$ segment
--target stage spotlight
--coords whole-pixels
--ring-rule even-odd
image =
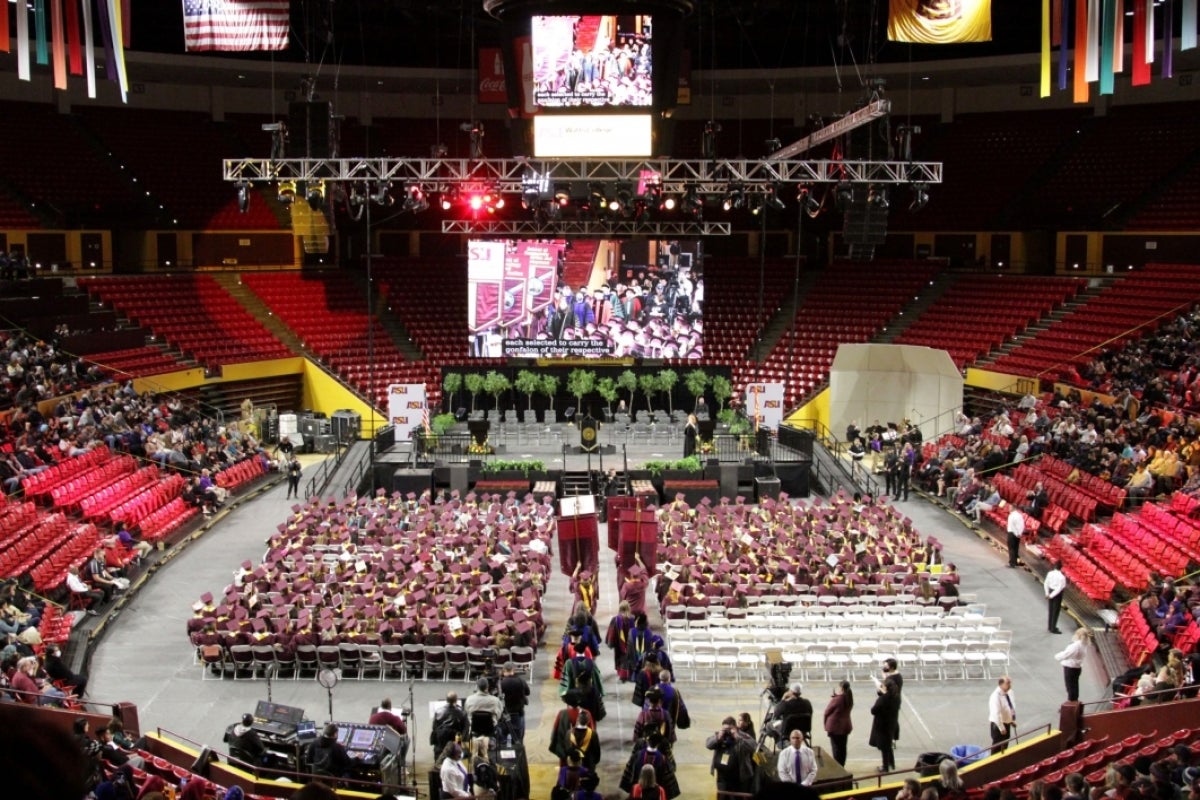
[[[623,211],[629,212],[632,207],[632,192],[629,186],[625,185],[619,185],[616,190],[614,198],[609,201],[608,205],[608,209],[615,213]]]
[[[868,193],[868,204],[880,209],[884,209],[888,208],[889,204],[887,189],[883,187],[870,186]]]
[[[754,195],[749,200],[750,213],[754,216],[759,216],[764,207],[764,200],[762,196]]]
[[[722,203],[722,207],[724,211],[728,211],[741,209],[745,203],[745,197],[741,188],[735,187],[731,187],[727,192]]]
[[[325,185],[324,181],[317,181],[308,186],[306,194],[306,199],[309,206],[312,211],[319,211],[324,208],[325,200]]]
[[[821,204],[812,194],[808,186],[801,186],[798,193],[798,199],[803,210],[811,217],[815,217],[821,209]]]
[[[928,185],[923,183],[916,183],[911,186],[912,194],[912,199],[908,211],[915,212],[922,210],[928,204],[929,200]]]
[[[478,193],[472,193],[468,199],[468,207],[474,212],[480,212],[484,207],[484,199],[482,194]]]
[[[767,191],[763,199],[764,205],[768,208],[774,210],[783,210],[787,207],[780,196],[779,187],[773,184],[767,187]]]
[[[250,200],[250,184],[244,180],[237,183],[237,199],[239,212],[244,214],[248,211]]]
[[[851,184],[846,181],[842,181],[837,184],[835,192],[835,204],[838,210],[843,212],[849,209],[853,201],[853,190]]]
[[[415,213],[423,212],[429,208],[428,200],[424,192],[420,186],[416,185],[406,187],[403,210]]]
[[[674,210],[677,206],[677,202],[674,196],[667,195],[662,201],[661,208],[668,211]]]
[[[288,180],[278,182],[277,198],[280,203],[284,205],[290,205],[294,202],[296,195],[296,185],[294,181]]]
[[[380,182],[376,187],[375,192],[370,195],[371,201],[379,205],[390,206],[394,204],[394,199],[390,193],[391,184],[387,182]]]
[[[695,187],[692,186],[687,189],[682,202],[682,206],[684,213],[690,214],[698,220],[702,219],[703,213],[703,201]]]
[[[443,211],[448,211],[452,209],[457,198],[457,190],[450,190],[452,191],[442,193],[440,201],[440,206]]]

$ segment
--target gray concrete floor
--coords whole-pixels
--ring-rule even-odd
[[[157,570],[109,624],[92,657],[89,695],[101,702],[130,701],[138,706],[143,730],[161,729],[222,751],[223,729],[269,693],[266,681],[202,680],[184,629],[192,605],[204,591],[222,592],[240,561],[260,559],[267,536],[284,519],[294,501],[285,499],[285,487],[280,485],[215,519],[210,528]],[[922,534],[936,536],[943,543],[946,560],[958,564],[964,592],[972,593],[1013,632],[1010,672],[1021,731],[1056,724],[1065,693],[1054,653],[1066,646],[1075,623],[1064,614],[1059,637],[1045,632],[1045,604],[1038,579],[1023,569],[1008,569],[1003,554],[953,516],[915,495],[898,506]],[[987,701],[995,680],[922,681],[910,676],[906,681],[896,762],[903,767],[913,764],[920,753],[988,742]],[[747,711],[761,721],[764,683],[678,682],[695,722],[690,730],[681,732],[675,753],[685,797],[711,797],[715,795],[704,741],[726,715]],[[418,775],[432,763],[428,737],[428,704],[453,689],[465,696],[471,686],[436,681],[411,683],[345,680],[332,690],[333,719],[366,720],[371,708],[387,695],[399,706],[415,699]],[[547,751],[552,720],[560,705],[550,673],[555,638],[538,655],[532,677],[533,696],[527,719],[526,743],[535,797],[547,797],[557,761]],[[609,715],[600,725],[603,752],[601,790],[613,791],[629,750],[636,710],[630,702],[630,686],[617,683],[607,652],[602,658]],[[879,762],[878,753],[867,745],[873,689],[869,682],[858,682],[847,768],[866,779]],[[312,720],[328,720],[330,697],[315,681],[276,680],[271,687],[273,701],[305,708]],[[548,587],[544,609],[552,637],[564,628],[570,603],[567,577],[555,574]],[[603,627],[616,610],[615,569],[609,551],[602,552],[601,593],[597,618]],[[1107,686],[1096,654],[1085,667],[1081,700],[1101,700]],[[637,443],[637,460],[678,457],[683,442]],[[819,716],[833,684],[807,682],[805,690]],[[519,448],[508,452],[551,460],[560,456],[554,448]],[[815,743],[828,749],[828,741],[818,729]]]

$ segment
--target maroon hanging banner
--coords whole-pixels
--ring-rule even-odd
[[[1134,6],[1132,77],[1132,86],[1148,85],[1151,81],[1151,71],[1148,59],[1147,43],[1148,3],[1143,0],[1135,0]]]
[[[80,33],[79,10],[79,0],[66,0],[66,4],[64,9],[68,48],[68,62],[70,75],[84,75],[82,41]]]

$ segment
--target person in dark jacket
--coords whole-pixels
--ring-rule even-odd
[[[848,736],[852,731],[851,711],[853,707],[853,692],[849,682],[844,680],[837,685],[831,698],[824,711],[824,728],[830,740],[832,754],[836,762],[844,767],[846,761]]]
[[[879,772],[889,772],[895,770],[894,751],[894,743],[898,736],[898,728],[900,708],[900,695],[896,682],[889,680],[885,680],[879,684],[877,696],[871,711],[873,717],[869,740],[869,745],[881,751],[882,761]]]

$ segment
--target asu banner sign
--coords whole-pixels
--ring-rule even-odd
[[[889,0],[888,40],[916,44],[948,44],[992,41],[990,0]]]
[[[784,384],[780,382],[760,382],[746,385],[744,395],[744,408],[747,417],[758,422],[756,427],[765,427],[771,429],[776,429],[782,424],[784,407]]]
[[[388,407],[389,419],[394,428],[395,442],[399,444],[410,440],[415,429],[423,429],[428,419],[428,412],[426,398],[426,388],[423,384],[391,384],[388,388]]]

